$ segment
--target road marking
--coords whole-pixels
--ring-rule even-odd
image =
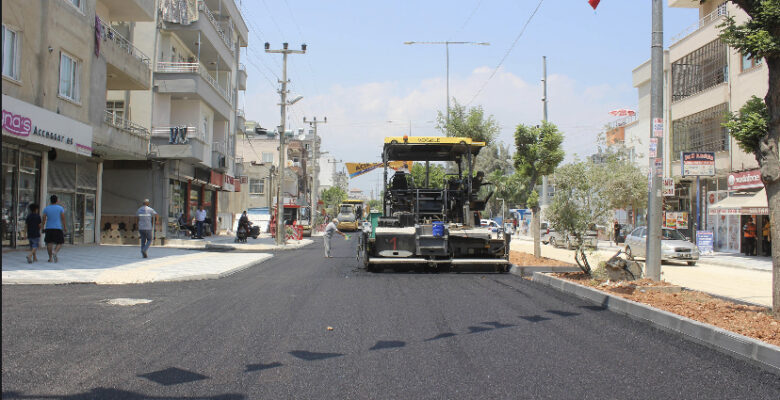
[[[102,301],[110,305],[125,306],[129,306],[141,304],[147,304],[152,302],[154,300],[146,299],[122,298],[117,298],[113,299],[107,299]]]

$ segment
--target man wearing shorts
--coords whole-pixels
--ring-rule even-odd
[[[39,212],[39,205],[34,203],[29,205],[29,213],[26,218],[25,221],[27,229],[27,235],[30,247],[30,253],[26,257],[28,263],[32,263],[33,261],[37,261],[37,257],[36,252],[39,246],[40,238],[41,235],[40,230],[42,221]]]
[[[49,257],[48,262],[58,262],[57,255],[64,242],[64,235],[66,231],[66,226],[65,211],[63,207],[57,204],[58,198],[55,194],[50,197],[51,204],[43,209],[43,224],[45,232],[45,242],[47,246],[47,250]]]

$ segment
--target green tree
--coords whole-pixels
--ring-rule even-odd
[[[765,60],[768,70],[768,90],[763,101],[766,108],[766,114],[762,111],[763,107],[757,101],[751,100],[740,110],[740,114],[731,118],[729,127],[742,148],[754,154],[761,168],[761,176],[765,186],[772,223],[771,227],[773,270],[773,312],[776,317],[780,317],[780,239],[780,195],[780,109],[780,0],[730,0],[744,10],[750,18],[744,22],[738,24],[732,16],[728,17],[723,25],[720,37],[725,43],[752,58]],[[761,115],[765,115],[767,123],[765,132],[761,127]]]
[[[552,174],[556,167],[563,161],[564,152],[561,147],[563,140],[563,135],[554,124],[545,121],[539,126],[527,126],[519,123],[514,134],[516,150],[514,157],[514,165],[516,171],[526,183],[525,190],[526,206],[531,208],[533,212],[532,229],[534,241],[534,256],[541,257],[540,234],[539,230],[540,224],[538,194],[535,189],[537,182],[542,176]]]
[[[347,193],[342,189],[338,186],[331,186],[321,192],[320,197],[324,204],[326,210],[331,216],[336,215],[336,209],[341,202],[347,198]]]
[[[429,179],[428,188],[444,188],[445,169],[442,165],[434,164],[430,164],[429,169]],[[424,163],[417,162],[412,165],[411,173],[415,186],[419,188],[424,187],[425,183],[425,167]]]
[[[454,104],[450,107],[448,124],[446,113],[438,112],[436,128],[449,137],[468,137],[476,141],[482,141],[489,145],[494,141],[500,130],[500,128],[492,115],[485,117],[483,108],[480,106],[472,107],[468,109],[453,99]]]

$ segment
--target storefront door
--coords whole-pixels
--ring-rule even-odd
[[[95,215],[95,194],[90,194],[76,193],[76,204],[74,209],[75,239],[75,243],[94,243]]]
[[[0,229],[2,236],[2,247],[10,247],[15,245],[14,201],[15,197],[14,185],[16,168],[11,164],[15,159],[9,160],[6,156],[6,149],[3,149],[3,166],[2,183],[3,187],[2,208],[2,220]],[[11,156],[15,156],[14,152]]]
[[[11,148],[3,148],[2,159],[2,184],[3,188],[2,199],[2,226],[0,234],[3,246],[16,247],[28,244],[25,220],[29,212],[29,205],[39,201],[40,193],[40,167],[41,159],[39,155]]]

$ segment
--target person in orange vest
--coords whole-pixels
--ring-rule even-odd
[[[748,217],[748,222],[744,225],[743,229],[745,242],[745,255],[749,256],[754,255],[755,250],[756,246],[756,241],[757,227],[753,221],[752,217]]]
[[[768,257],[771,256],[771,224],[769,219],[767,218],[762,230],[763,242],[764,255]]]

